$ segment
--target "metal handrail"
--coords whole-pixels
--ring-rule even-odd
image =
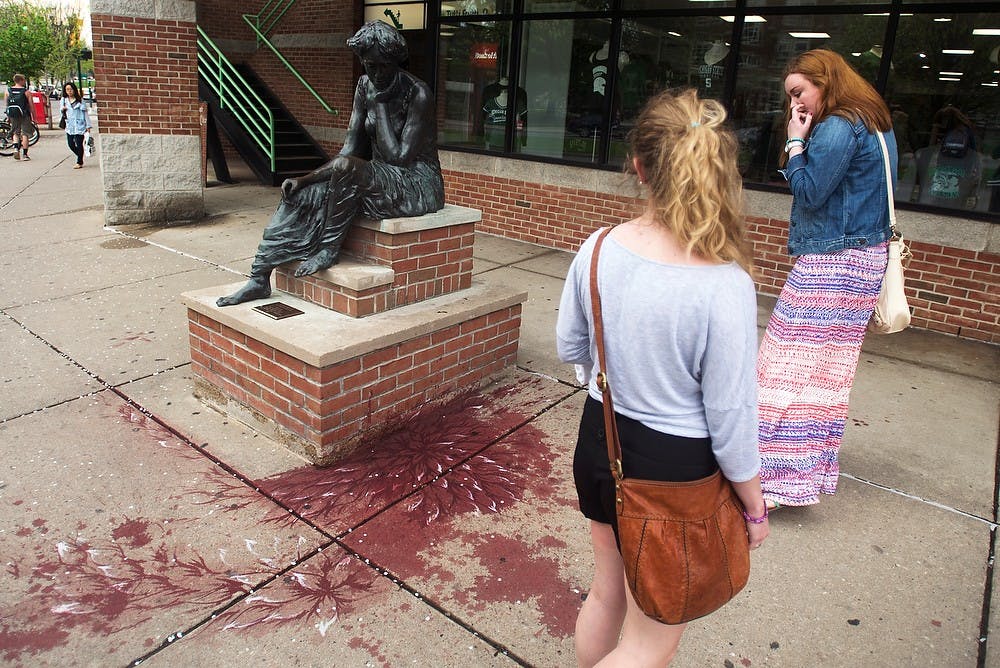
[[[276,172],[276,143],[274,115],[272,111],[216,45],[200,27],[196,26],[199,34],[198,45],[198,73],[219,98],[221,108],[231,110],[238,121],[247,131],[248,135],[260,148],[268,159],[271,171]]]
[[[265,36],[269,34],[271,30],[280,20],[290,7],[294,4],[295,0],[269,0],[255,17],[257,20],[257,26]],[[266,25],[262,27],[260,21],[262,16]],[[285,7],[281,7],[279,12],[274,16],[283,2]]]
[[[243,18],[255,33],[259,43],[264,43],[286,67],[294,77],[298,79],[328,113],[339,115],[339,111],[328,104],[323,98],[301,75],[294,67],[267,38],[257,25],[258,15],[242,14]]]

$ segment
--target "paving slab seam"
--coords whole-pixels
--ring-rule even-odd
[[[129,666],[138,666],[151,657],[176,644],[201,627],[213,621],[220,615],[235,606],[241,603],[258,591],[266,587],[299,566],[321,553],[325,549],[337,543],[332,539],[312,550],[303,557],[294,560],[285,568],[264,579],[256,586],[250,588],[245,594],[236,597],[229,602],[210,613],[184,630],[176,631],[163,640],[160,645],[128,663]]]
[[[839,476],[883,490],[909,499],[914,500],[951,513],[986,524],[992,532],[996,530],[998,526],[997,522],[956,508],[879,483],[852,475],[840,471]]]
[[[988,655],[988,641],[993,601],[993,589],[996,555],[996,529],[991,531],[985,578],[983,601],[982,605],[977,663],[977,668],[985,668]],[[998,505],[998,490],[1000,490],[1000,425],[998,425],[998,433],[997,440],[998,446],[995,461],[994,474],[993,517],[997,519],[999,510]]]
[[[11,421],[60,406],[85,398],[94,396],[102,392],[122,387],[163,373],[167,373],[190,365],[189,361],[159,370],[142,377],[132,379],[118,385],[113,385],[75,360],[42,337],[28,328],[14,317],[0,309],[0,313],[16,324],[24,331],[29,334],[65,360],[69,362],[86,375],[101,384],[100,388],[77,396],[68,398],[60,401],[16,415],[0,418],[0,424]]]
[[[0,205],[0,211],[1,211],[14,201],[20,194],[26,191],[40,181],[42,177],[46,176],[52,172],[58,167],[71,158],[66,157],[56,163],[43,171],[40,175],[26,185],[20,190],[13,194],[7,201]]]
[[[74,293],[65,293],[42,299],[33,300],[29,302],[9,304],[0,306],[0,313],[11,317],[6,311],[33,305],[45,304],[105,291],[130,286],[137,286],[145,282],[202,271],[206,268],[198,267],[199,268],[183,269],[173,272],[145,276],[135,280],[100,286]],[[215,268],[239,274],[246,277],[247,275],[221,265],[215,265],[209,261],[203,261]],[[199,258],[192,258],[198,260]]]
[[[985,668],[988,654],[988,642],[993,594],[993,586],[996,552],[996,529],[990,531],[989,549],[985,577],[984,591],[981,615],[980,630],[978,641],[977,668]]]
[[[328,541],[264,580],[244,594],[235,598],[188,628],[170,635],[156,648],[132,661],[129,666],[137,666],[147,659],[169,647],[229,609],[238,604],[331,546],[335,545],[442,615],[448,620],[487,644],[519,665],[530,668],[531,664],[515,654],[505,646],[478,631],[469,623],[454,615],[437,602],[424,596],[393,573],[368,559],[345,543],[257,486],[247,477],[185,436],[116,388],[109,388],[130,406],[155,422],[208,460],[236,478],[262,496],[285,510],[299,521],[326,537]],[[563,397],[518,425],[502,434],[464,460],[449,468],[448,472],[530,422],[553,406],[565,400]],[[399,502],[399,500],[362,521],[339,536],[345,536]],[[444,473],[414,490],[403,499],[431,484],[446,473]]]
[[[463,629],[475,638],[484,642],[496,650],[494,656],[503,655],[524,668],[533,668],[533,664],[516,654],[506,646],[477,630],[471,624],[456,616],[441,604],[434,600],[422,594],[393,573],[375,563],[352,548],[336,539],[337,545],[370,568],[393,583],[402,590],[410,594],[419,601],[439,613],[447,620]]]
[[[587,388],[572,382],[563,380],[541,372],[535,371],[520,365],[516,365],[517,369],[529,375],[531,375],[560,384],[575,390],[586,390]]]
[[[99,211],[103,213],[104,209],[104,204],[88,206],[73,209],[68,209],[34,215],[19,215],[15,218],[3,220],[2,222],[16,222],[21,224],[38,219],[49,218],[56,216],[64,217],[74,214],[89,212],[95,212]],[[82,239],[78,239],[74,241],[79,241]]]
[[[313,529],[330,540],[270,577],[246,593],[216,610],[189,628],[172,635],[163,641],[160,646],[133,661],[129,665],[136,666],[155,654],[171,646],[180,639],[213,620],[220,614],[249,597],[259,590],[318,554],[325,548],[335,545],[422,602],[441,614],[448,620],[492,647],[519,665],[530,668],[531,664],[515,654],[507,647],[478,631],[469,623],[449,612],[444,606],[423,595],[387,569],[373,562],[341,540],[377,517],[445,476],[574,395],[576,390],[556,399],[516,425],[500,434],[483,446],[394,502],[358,522],[352,527],[336,535],[317,525],[267,492],[262,490],[249,478],[178,431],[116,387],[108,388],[130,406],[152,420],[208,460],[236,478],[255,492],[285,510],[299,521]]]
[[[247,274],[204,258],[170,247],[148,239],[124,232],[112,226],[104,226],[104,230],[115,233],[123,237],[143,243],[193,260],[207,264],[215,268],[220,269],[246,277]]]
[[[38,334],[33,331],[17,319],[4,310],[0,309],[1,314],[58,355],[73,365],[82,372],[102,385],[100,389],[71,398],[15,416],[0,419],[0,424],[35,413],[86,397],[92,396],[108,389],[114,389],[111,385],[97,374],[88,369]]]
[[[550,274],[519,265],[529,260],[535,260],[563,251],[557,251],[553,250],[548,253],[544,253],[528,258],[523,258],[504,264],[499,264],[484,270],[479,274],[487,274],[501,269],[512,268],[531,274],[548,278],[554,278],[558,279],[563,277],[553,276]],[[486,258],[478,258],[480,259],[495,263],[495,260],[486,260]]]
[[[560,397],[537,411],[529,417],[503,432],[475,451],[471,451],[468,455],[451,465],[398,499],[372,514],[360,520],[353,526],[335,536],[338,540],[347,536],[431,485],[455,471],[459,468],[509,436],[551,410],[574,395],[575,391]]]

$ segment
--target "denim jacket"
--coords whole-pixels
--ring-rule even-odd
[[[861,119],[853,123],[841,116],[829,116],[813,128],[804,152],[789,159],[784,173],[793,195],[788,242],[788,253],[794,255],[835,252],[847,248],[863,248],[884,242],[891,236],[888,212],[885,168],[880,144],[876,135],[869,132]],[[898,158],[894,135],[891,130],[884,134],[889,153],[894,189]]]
[[[67,123],[65,131],[69,135],[83,135],[87,129],[91,127],[89,116],[85,102],[77,102],[67,97],[63,97],[60,104],[61,110],[65,110],[67,113],[66,119]]]

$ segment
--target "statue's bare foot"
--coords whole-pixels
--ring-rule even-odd
[[[249,281],[241,288],[229,296],[221,297],[217,300],[217,306],[221,307],[243,303],[244,302],[268,297],[271,293],[269,277],[264,279],[251,277]]]
[[[324,248],[306,260],[295,270],[294,275],[297,277],[307,276],[328,268],[334,264],[336,260],[336,256],[332,250]]]

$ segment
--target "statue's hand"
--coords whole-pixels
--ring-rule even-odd
[[[302,188],[298,179],[291,178],[284,181],[281,186],[282,199],[286,201],[296,192]]]

